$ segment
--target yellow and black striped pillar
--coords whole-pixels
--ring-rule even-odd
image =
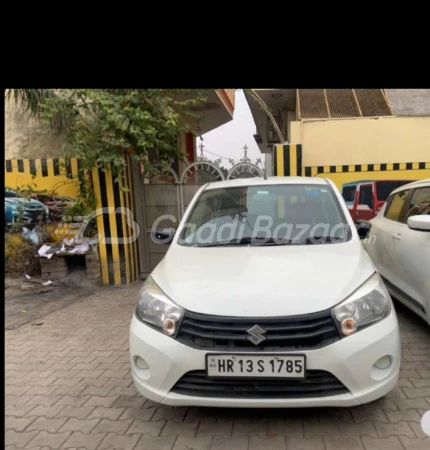
[[[131,177],[130,156],[127,154],[127,166],[122,175],[120,183],[114,182],[114,178],[108,165],[103,169],[98,168],[92,170],[92,183],[97,200],[97,208],[110,208],[110,212],[97,215],[97,227],[99,235],[106,238],[130,238],[133,234],[133,228],[128,224],[135,219],[135,213],[132,178]],[[123,284],[130,284],[138,279],[138,264],[137,241],[122,243],[104,242],[102,238],[99,242],[99,250],[102,280],[104,284],[118,285]],[[118,208],[126,208],[132,212],[128,219],[125,213],[118,212]]]
[[[274,146],[273,157],[274,176],[302,176],[302,144],[282,144]]]

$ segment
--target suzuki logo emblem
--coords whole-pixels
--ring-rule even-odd
[[[258,325],[254,325],[253,327],[248,330],[247,331],[248,334],[247,339],[255,345],[259,344],[267,339],[264,335],[267,332],[263,328]]]

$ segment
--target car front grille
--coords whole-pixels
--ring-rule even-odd
[[[328,310],[312,314],[283,317],[246,318],[205,315],[186,311],[180,325],[176,338],[179,342],[194,348],[204,350],[231,351],[277,351],[321,348],[339,340],[340,336],[332,317],[331,311]],[[261,335],[266,339],[256,346],[248,339],[252,336],[247,332],[257,324],[266,332]]]
[[[326,371],[320,370],[307,370],[305,379],[285,379],[281,380],[277,379],[238,379],[208,378],[204,370],[186,372],[170,391],[174,393],[190,396],[208,397],[231,398],[245,398],[249,399],[266,398],[292,399],[295,398],[314,398],[345,394],[350,392],[342,382],[332,374]]]

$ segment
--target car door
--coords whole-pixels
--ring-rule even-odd
[[[382,214],[380,214],[371,221],[372,226],[370,235],[374,236],[374,240],[370,240],[366,248],[380,274],[391,283],[395,280],[398,246],[398,238],[404,228],[404,224],[401,221],[409,190],[405,190],[389,196],[386,206]]]
[[[357,206],[353,218],[355,222],[360,219],[365,220],[371,220],[374,216],[374,204],[373,187],[373,183],[367,183],[358,185],[358,191],[357,193],[358,197]]]
[[[399,226],[397,242],[397,262],[394,273],[395,279],[393,283],[409,297],[420,305],[420,309],[429,310],[430,292],[430,233],[425,231],[412,230],[407,225],[407,221],[408,217],[419,215],[430,214],[430,187],[421,187],[413,190],[410,195],[402,218],[402,222]]]

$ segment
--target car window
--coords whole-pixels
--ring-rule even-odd
[[[386,201],[389,195],[396,189],[406,184],[411,182],[413,180],[385,180],[383,181],[378,181],[374,184],[376,184],[376,198],[380,201]]]
[[[317,235],[329,238],[345,239],[349,236],[348,225],[338,202],[330,186],[320,185],[284,185],[243,186],[207,190],[200,195],[186,219],[186,223],[180,232],[179,239],[181,245],[205,245],[214,244],[221,241],[227,241],[257,238],[258,239],[272,239],[303,240]]]
[[[410,191],[408,190],[404,190],[390,196],[387,202],[387,207],[385,211],[385,217],[391,220],[400,221],[401,214],[407,197]]]
[[[417,215],[430,215],[430,187],[424,187],[415,189],[405,215],[404,219],[405,223],[409,217]]]
[[[362,205],[366,205],[371,209],[373,209],[373,202],[372,185],[370,184],[368,185],[363,185],[359,187],[359,204]]]
[[[356,186],[354,185],[352,186],[347,186],[343,187],[342,191],[342,195],[346,203],[347,202],[353,202],[356,190]]]

